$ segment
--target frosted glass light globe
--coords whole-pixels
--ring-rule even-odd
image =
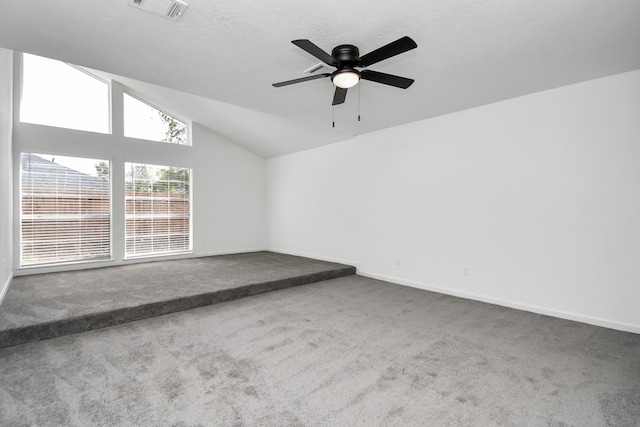
[[[343,71],[337,73],[333,75],[332,80],[335,86],[346,89],[350,88],[356,85],[360,81],[360,76],[358,72],[354,71]]]

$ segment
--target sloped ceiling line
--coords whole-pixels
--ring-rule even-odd
[[[159,104],[185,108],[185,115],[266,158],[328,144],[366,133],[556,87],[640,68],[640,2],[633,0],[606,1],[596,0],[532,0],[525,2],[458,0],[409,0],[401,3],[379,0],[325,0],[321,5],[293,0],[268,0],[260,3],[248,0],[190,0],[188,12],[176,23],[131,8],[125,1],[89,2],[82,0],[4,0],[0,23],[0,47],[41,55],[124,77],[126,85],[139,92],[150,91]],[[406,34],[415,40],[420,48],[371,67],[378,71],[414,78],[417,82],[406,91],[370,82],[362,82],[362,122],[357,121],[357,103],[352,99],[335,108],[336,128],[330,128],[332,89],[331,81],[313,81],[276,90],[270,83],[303,76],[303,71],[316,64],[318,60],[293,46],[290,40],[306,38],[328,51],[339,44],[352,43],[366,53]]]

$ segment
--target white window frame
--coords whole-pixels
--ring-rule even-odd
[[[193,169],[185,167],[166,165],[157,165],[148,163],[130,162],[126,162],[125,165],[125,229],[124,233],[125,251],[125,259],[131,259],[152,257],[190,253],[193,251]],[[188,209],[189,209],[187,221],[188,221],[188,247],[180,249],[159,251],[152,251],[136,253],[127,253],[127,241],[131,238],[135,239],[136,235],[129,235],[127,232],[127,222],[132,214],[135,223],[137,213],[131,214],[127,213],[126,203],[131,200],[137,200],[135,194],[132,199],[127,193],[126,187],[129,182],[128,177],[127,166],[131,164],[154,168],[168,168],[185,169],[189,171],[189,179],[187,183],[189,187],[188,198]],[[163,215],[157,219],[165,218],[171,220],[171,213]],[[144,219],[156,219],[153,216],[149,217],[147,213]],[[145,199],[153,196],[143,196],[140,198]],[[170,200],[168,202],[170,207]]]
[[[53,259],[40,262],[25,263],[25,254],[24,245],[25,241],[24,230],[24,226],[26,222],[31,222],[32,226],[34,222],[50,220],[51,221],[70,221],[79,220],[81,224],[83,219],[95,219],[95,217],[104,215],[76,213],[66,214],[46,214],[51,217],[46,219],[44,214],[34,214],[32,205],[31,210],[31,214],[25,214],[25,208],[23,204],[25,186],[23,185],[22,164],[22,156],[26,155],[45,154],[43,153],[21,152],[19,155],[20,159],[19,182],[19,208],[20,212],[19,219],[19,231],[20,235],[19,244],[20,248],[18,257],[21,268],[29,268],[50,265],[84,263],[109,260],[113,260],[113,203],[112,172],[111,161],[104,159],[91,159],[93,160],[106,161],[109,165],[109,177],[107,185],[108,195],[108,205],[109,211],[107,215],[108,225],[108,254],[90,257],[83,257],[81,252],[78,253],[78,257],[71,259],[67,258]],[[80,159],[87,159],[86,157],[76,156],[65,156]],[[57,192],[58,188],[56,186],[56,204],[58,197]],[[81,244],[85,240],[81,238],[78,243]],[[58,231],[53,226],[50,231]],[[50,242],[58,244],[57,240]],[[46,199],[52,200],[51,196]],[[30,215],[29,220],[25,219]],[[67,196],[73,196],[71,193]]]
[[[92,78],[99,81],[107,86],[107,115],[107,130],[106,132],[78,129],[48,124],[42,124],[27,122],[22,122],[21,112],[23,88],[24,70],[24,53],[20,52],[19,54],[19,61],[16,61],[18,65],[19,71],[18,86],[19,88],[17,100],[20,101],[13,104],[17,107],[13,109],[18,113],[14,115],[18,118],[17,122],[27,123],[38,126],[47,126],[79,132],[88,132],[106,135],[111,135],[113,131],[112,123],[113,107],[112,101],[111,86],[110,82],[102,78],[79,66],[62,61],[44,57],[42,58],[60,62],[83,73]],[[41,55],[32,55],[36,57]]]
[[[192,124],[190,120],[185,120],[174,114],[169,112],[165,109],[161,108],[150,102],[126,90],[124,90],[123,94],[131,97],[147,105],[152,108],[157,110],[167,115],[172,117],[178,121],[185,124],[186,128],[186,144],[177,144],[164,141],[160,141],[151,139],[143,139],[141,140],[165,144],[181,146],[182,147],[192,147]],[[123,126],[123,135],[128,139],[141,139],[124,135],[124,123],[126,119],[124,109],[124,107],[122,111],[123,117],[122,116]]]
[[[108,134],[20,122],[18,113],[13,116],[13,205],[13,217],[16,224],[13,228],[14,270],[17,275],[100,267],[130,263],[143,262],[140,258],[153,259],[175,259],[186,258],[193,254],[195,218],[197,214],[194,210],[194,176],[198,174],[193,167],[193,127],[191,122],[157,107],[143,98],[127,93],[148,105],[174,117],[187,125],[187,130],[189,145],[165,143],[156,150],[152,145],[157,145],[156,141],[124,137],[124,94],[128,89],[117,80],[107,79],[109,87],[109,118],[111,133]],[[20,222],[21,204],[20,155],[22,153],[47,153],[53,156],[65,156],[96,159],[103,159],[110,162],[111,188],[111,259],[22,266],[20,262],[21,244],[21,229]],[[189,242],[190,250],[178,253],[163,253],[146,257],[126,257],[125,200],[125,166],[126,162],[156,165],[180,165],[191,170],[189,198]],[[14,111],[20,111],[20,98],[22,83],[22,53],[14,51],[13,95]],[[98,80],[105,81],[92,73],[87,73]]]

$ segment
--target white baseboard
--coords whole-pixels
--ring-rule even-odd
[[[21,268],[15,271],[15,276],[20,276],[58,272],[72,271],[107,267],[111,267],[134,264],[161,261],[179,260],[211,256],[226,255],[253,252],[265,251],[268,249],[262,248],[247,248],[249,249],[228,250],[203,253],[195,253],[193,252],[178,254],[145,256],[116,260],[86,261],[71,263],[51,265],[39,267],[40,266]]]
[[[11,284],[13,279],[13,274],[11,274],[0,290],[0,305],[2,304]]]
[[[343,264],[355,267],[357,271],[359,267],[359,262],[350,260],[346,260],[337,258],[321,256],[314,254],[310,254],[301,252],[293,251],[288,251],[271,248],[267,251],[289,255],[297,256],[319,260],[324,261],[336,263]]]
[[[406,280],[391,276],[387,276],[363,271],[357,273],[362,276],[385,281],[401,285],[454,296],[493,304],[516,309],[584,323],[622,331],[640,334],[640,326],[582,315],[531,305],[514,302],[497,298],[488,297],[480,294],[458,291],[422,283]]]
[[[450,289],[403,279],[397,277],[384,275],[360,270],[359,262],[293,251],[282,250],[271,248],[267,250],[275,252],[333,262],[355,266],[357,270],[357,274],[366,277],[401,285],[444,294],[488,303],[530,312],[579,322],[592,325],[633,333],[640,334],[640,325],[629,324],[588,316],[530,305],[468,292],[459,291]]]
[[[195,254],[195,257],[202,257],[213,256],[228,255],[246,253],[268,251],[269,249],[261,247],[262,248],[251,248],[241,249],[227,250],[217,251],[202,253]]]
[[[640,334],[640,325],[636,325],[613,321],[530,305],[468,292],[464,292],[385,275],[360,270],[359,262],[307,253],[294,251],[281,250],[273,248],[246,248],[194,254],[172,258],[177,259],[225,255],[254,252],[267,251],[343,264],[356,267],[358,275],[410,287],[483,302],[569,320],[622,331]],[[0,291],[0,304],[1,304],[15,275],[12,274]],[[92,268],[124,264],[120,263],[100,263],[103,265],[83,266],[83,268]],[[140,259],[131,262],[146,262],[159,260],[151,258],[146,260]],[[17,272],[16,275],[31,274],[26,272]]]

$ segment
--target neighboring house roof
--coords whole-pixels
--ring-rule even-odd
[[[21,155],[22,183],[22,188],[57,188],[61,190],[78,190],[109,191],[109,181],[101,178],[89,175],[83,173],[43,158],[32,153]]]

